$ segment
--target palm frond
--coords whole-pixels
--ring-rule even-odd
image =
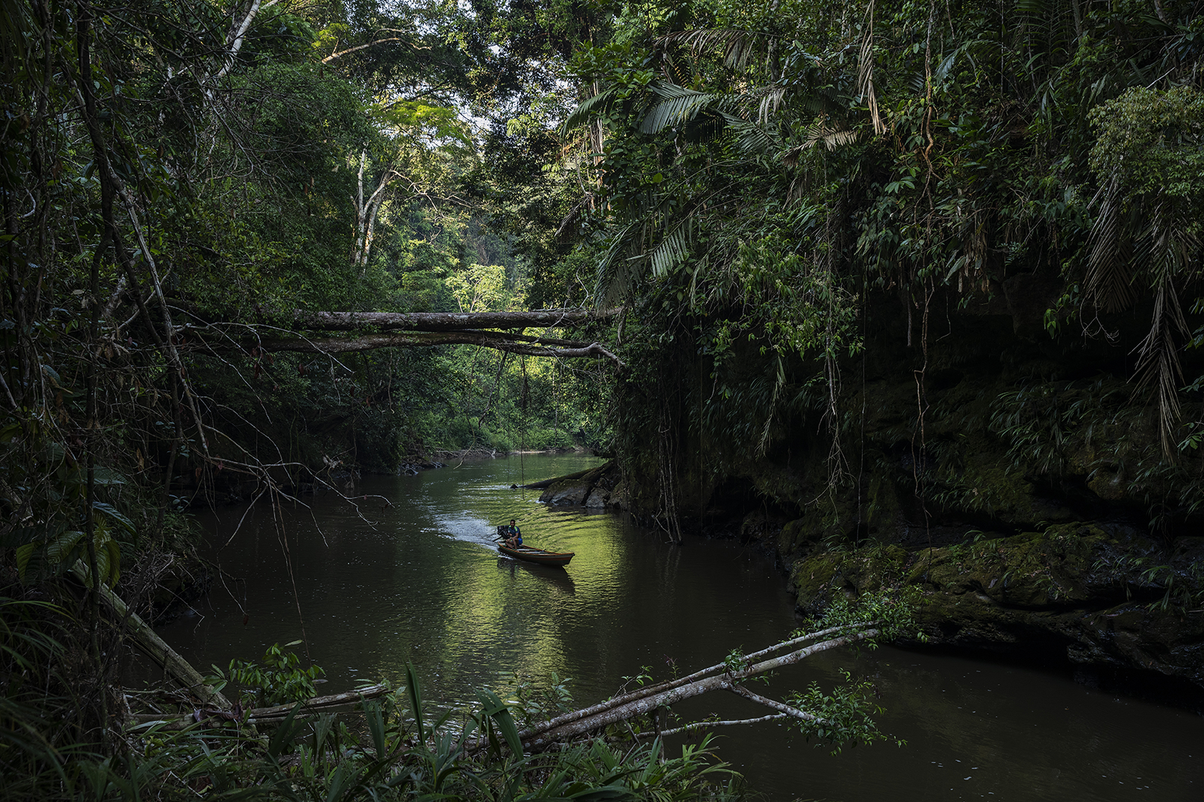
[[[595,299],[599,308],[610,308],[626,298],[638,277],[635,273],[640,271],[640,260],[619,258],[629,246],[633,237],[633,232],[640,224],[640,220],[627,225],[616,233],[610,246],[596,267]]]
[[[703,29],[670,33],[662,39],[666,41],[681,43],[695,52],[716,48],[722,48],[725,66],[737,71],[743,71],[756,55],[763,43],[775,37],[771,34],[740,29]]]
[[[856,130],[842,126],[838,127],[829,124],[827,119],[821,118],[815,121],[804,130],[804,140],[801,147],[810,147],[818,143],[823,143],[828,150],[834,150],[838,147],[854,143],[857,138]]]
[[[1123,218],[1123,203],[1119,180],[1114,179],[1096,195],[1099,200],[1099,213],[1088,236],[1088,262],[1085,282],[1087,295],[1098,308],[1106,313],[1126,309],[1134,300],[1134,293],[1131,286],[1132,267]]]
[[[784,164],[791,168],[797,167],[803,152],[821,142],[830,152],[838,148],[856,142],[858,135],[856,130],[847,127],[830,125],[825,116],[822,115],[803,130],[803,141],[785,151],[781,157]]]
[[[616,97],[617,91],[615,86],[601,91],[589,98],[581,102],[565,121],[561,129],[561,135],[563,136],[573,129],[586,122],[597,113],[606,110]]]
[[[1176,215],[1161,204],[1153,212],[1150,226],[1142,238],[1138,256],[1153,278],[1155,291],[1151,329],[1138,348],[1138,386],[1155,386],[1159,410],[1159,432],[1163,454],[1173,455],[1173,433],[1181,411],[1178,390],[1183,382],[1183,371],[1178,355],[1179,343],[1190,335],[1173,281],[1184,272],[1200,244],[1191,231],[1188,220],[1173,219]]]
[[[655,82],[649,87],[661,100],[649,110],[641,125],[641,132],[650,134],[659,133],[668,127],[686,122],[694,118],[699,111],[709,106],[722,104],[726,100],[731,102],[726,95],[713,93],[702,93],[673,84],[661,82]]]
[[[1155,288],[1155,303],[1151,329],[1138,348],[1138,387],[1155,386],[1158,403],[1159,415],[1159,434],[1163,453],[1169,456],[1173,453],[1174,442],[1171,436],[1180,414],[1178,390],[1183,380],[1182,368],[1177,357],[1176,320],[1182,321],[1182,312],[1173,285],[1168,281]]]
[[[753,155],[772,153],[781,149],[782,143],[780,138],[769,130],[754,122],[728,113],[721,113],[728,127],[735,136],[737,148],[744,154]]]
[[[773,388],[765,420],[754,453],[758,457],[764,457],[767,452],[773,423],[781,391],[785,385],[785,371],[781,356],[779,353],[776,359],[776,368]]]
[[[874,40],[873,25],[875,10],[875,0],[869,0],[863,27],[864,33],[860,48],[857,85],[859,94],[865,98],[871,121],[875,135],[881,136],[886,130],[878,108],[874,79],[874,67],[873,50]]]
[[[768,122],[771,114],[776,112],[780,106],[786,94],[786,90],[785,86],[775,85],[769,87],[763,91],[759,105],[758,112],[758,122],[763,125]]]
[[[653,275],[659,278],[667,275],[686,260],[693,242],[694,220],[693,216],[688,216],[683,220],[678,222],[674,228],[663,236],[649,255],[649,259]]]
[[[974,39],[960,45],[938,62],[937,68],[933,71],[932,80],[935,85],[943,84],[953,73],[955,67],[961,59],[965,59],[976,74],[978,70],[978,62],[975,58],[975,51],[998,46],[993,43],[979,39]],[[983,61],[990,57],[983,56]]]

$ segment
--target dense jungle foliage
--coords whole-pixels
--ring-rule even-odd
[[[168,571],[188,560],[196,545],[185,511],[192,504],[252,497],[275,501],[351,470],[392,471],[451,452],[596,444],[605,434],[603,381],[593,370],[464,346],[326,354],[270,349],[267,342],[295,334],[295,311],[482,312],[527,308],[535,261],[515,247],[517,234],[500,223],[518,203],[555,210],[556,194],[513,196],[504,188],[523,174],[489,159],[528,160],[523,139],[505,143],[506,130],[553,101],[561,56],[546,34],[570,17],[530,7],[501,12],[489,4],[390,4],[261,0],[245,3],[4,1],[0,6],[3,234],[0,356],[3,657],[3,791],[15,798],[113,794],[139,797],[142,780],[160,775],[159,757],[136,766],[121,729],[127,717],[115,685],[127,633],[102,602],[106,585],[141,612]]]
[[[140,795],[135,762],[112,687],[123,635],[107,622],[97,585],[113,586],[136,609],[152,595],[166,565],[195,546],[184,509],[196,500],[287,494],[346,470],[394,471],[443,451],[592,446],[617,452],[635,505],[675,532],[709,504],[740,496],[792,517],[817,509],[804,537],[846,541],[945,518],[1015,529],[1042,520],[1036,491],[1123,513],[1169,537],[1198,521],[1204,492],[1201,267],[1204,208],[1204,11],[1199,0],[1011,0],[997,4],[874,0],[835,8],[817,2],[376,2],[0,0],[3,285],[0,289],[0,505],[4,763],[22,762],[42,795]],[[545,360],[462,345],[327,353],[272,349],[284,337],[313,337],[295,324],[294,312],[481,312],[622,304],[616,325],[528,335],[550,343],[604,340],[625,365]],[[212,760],[200,781],[238,793],[239,778],[218,778]],[[333,766],[312,792],[333,795],[342,770]]]
[[[811,2],[647,4],[622,10],[612,39],[576,54],[576,74],[593,89],[564,127],[582,137],[604,131],[582,227],[599,253],[595,299],[629,308],[630,370],[623,376],[619,451],[647,493],[645,509],[702,511],[712,497],[745,493],[752,504],[778,503],[788,518],[826,498],[830,530],[857,535],[909,521],[925,527],[945,512],[998,526],[1038,523],[1040,516],[1008,519],[1007,502],[1037,486],[1114,506],[1165,533],[1199,518],[1201,493],[1201,222],[1204,206],[1201,6],[1194,2],[1143,5],[1118,2],[915,3],[871,2],[834,9]]]

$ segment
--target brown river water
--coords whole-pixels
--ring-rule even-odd
[[[417,667],[427,698],[453,706],[486,685],[499,686],[513,671],[536,683],[565,677],[576,701],[584,705],[611,696],[626,679],[646,671],[658,680],[719,662],[733,649],[756,650],[786,637],[798,626],[784,579],[765,556],[728,541],[690,541],[677,548],[620,514],[540,505],[537,492],[510,487],[599,464],[591,456],[527,456],[460,464],[412,476],[367,477],[343,489],[348,495],[367,496],[354,507],[330,493],[285,510],[286,539],[277,534],[269,508],[228,507],[204,518],[214,557],[228,574],[192,612],[159,632],[198,668],[259,657],[268,645],[305,638],[310,658],[325,669],[329,694],[384,677],[400,684],[408,660]],[[746,775],[749,787],[764,799],[845,802],[949,802],[956,800],[1091,802],[1204,800],[1204,717],[1083,687],[1055,673],[886,647],[877,651],[829,653],[775,676],[768,692],[780,695],[815,681],[830,687],[843,667],[872,677],[886,711],[877,719],[882,729],[908,743],[851,748],[835,755],[774,724],[722,730],[717,753]],[[531,545],[577,554],[566,570],[544,569],[499,558],[490,539],[495,526],[514,517]],[[676,711],[683,715],[756,716],[765,712],[740,699],[703,697]]]

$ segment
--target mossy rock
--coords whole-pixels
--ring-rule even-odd
[[[1032,609],[1061,608],[1078,604],[1091,597],[1090,576],[1095,559],[1110,539],[1095,527],[1073,525],[1052,527],[1041,533],[1031,532],[1009,537],[934,549],[914,564],[907,580],[951,597],[982,598],[985,603]]]
[[[611,462],[600,466],[551,481],[541,494],[540,501],[553,506],[574,505],[585,505],[594,490],[600,488],[603,501],[599,506],[603,506],[611,488],[618,482],[617,470]]]
[[[850,596],[873,593],[910,585],[922,590],[915,618],[932,643],[980,648],[1011,643],[1021,652],[1038,645],[1063,649],[1067,661],[1161,674],[1186,680],[1204,689],[1204,616],[1195,611],[1204,606],[1204,567],[1204,538],[1189,538],[1168,554],[1151,541],[1132,535],[1118,535],[1097,525],[1071,523],[1012,536],[908,552],[899,547],[875,544],[852,550],[817,553],[795,563],[791,573],[801,614],[821,615],[838,595]]]
[[[819,522],[810,517],[804,517],[787,522],[777,535],[777,551],[786,560],[793,561],[808,554],[823,543],[824,535],[822,527],[817,525]]]
[[[790,575],[790,581],[795,590],[799,609],[812,615],[825,609],[830,603],[833,592],[844,589],[843,579],[841,570],[846,554],[839,552],[825,552],[793,563]]]
[[[796,562],[791,570],[791,581],[796,590],[799,608],[811,616],[822,613],[838,593],[855,596],[897,586],[904,579],[910,557],[901,546],[876,543],[846,551],[825,552]]]

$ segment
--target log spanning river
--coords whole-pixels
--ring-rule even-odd
[[[227,507],[206,520],[213,554],[228,575],[192,613],[159,631],[197,667],[259,657],[268,645],[306,638],[311,659],[325,669],[328,693],[350,689],[358,680],[402,679],[407,660],[417,665],[428,698],[453,704],[515,672],[535,682],[567,677],[575,701],[583,705],[612,695],[625,679],[647,670],[657,680],[719,662],[733,649],[756,650],[785,637],[797,626],[783,578],[764,557],[728,542],[694,541],[671,548],[658,533],[636,528],[621,514],[541,506],[537,491],[513,490],[510,485],[566,474],[599,462],[582,456],[529,456],[451,466],[413,476],[364,478],[344,492],[368,497],[356,509],[329,493],[285,511],[285,537],[279,535],[269,508]],[[843,666],[873,677],[886,711],[878,719],[882,730],[908,741],[904,748],[881,743],[833,755],[774,724],[722,731],[718,753],[746,775],[750,787],[772,801],[895,802],[993,799],[1007,802],[1149,800],[1180,802],[1204,799],[1204,720],[1192,714],[1094,691],[1041,671],[884,648],[867,654],[831,653],[775,676],[769,690],[779,695],[814,681],[830,686]],[[517,517],[530,544],[577,554],[566,571],[521,565],[498,557],[490,539],[495,525]],[[763,714],[740,699],[704,697],[678,712],[729,718]]]

